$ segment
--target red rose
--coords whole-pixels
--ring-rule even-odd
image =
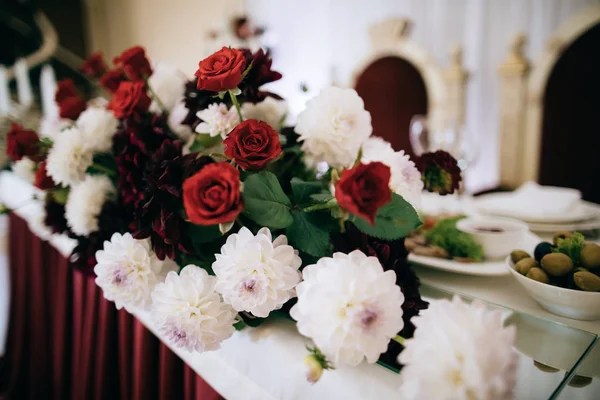
[[[121,82],[125,81],[127,79],[121,70],[110,70],[105,73],[99,81],[100,85],[112,93],[116,92]]]
[[[60,103],[66,99],[72,97],[74,97],[78,95],[74,82],[70,79],[59,80],[55,93],[55,102]]]
[[[119,56],[114,58],[113,62],[118,68],[122,69],[126,76],[133,81],[147,79],[153,72],[149,62],[146,57],[144,48],[139,46],[135,46],[126,50]]]
[[[278,133],[270,126],[266,123],[251,119],[238,124],[228,135],[224,141],[226,147],[225,153],[230,159],[234,159],[237,164],[245,170],[255,170],[264,168],[267,163],[277,157],[282,152]]]
[[[38,167],[35,173],[35,177],[34,186],[42,190],[50,189],[55,187],[56,185],[52,178],[47,174],[46,167],[46,161],[41,162]]]
[[[39,150],[39,136],[33,131],[24,129],[20,124],[13,123],[6,137],[7,144],[6,149],[6,154],[12,159],[16,161],[21,159],[25,156],[37,161]]]
[[[87,108],[87,104],[85,100],[77,96],[73,96],[65,99],[58,103],[59,110],[59,114],[61,118],[65,118],[73,120],[76,120],[83,111]]]
[[[238,170],[227,162],[220,162],[206,165],[198,172],[183,182],[183,199],[186,212],[190,221],[199,225],[211,225],[230,222],[234,221],[243,208],[243,204],[240,189],[240,175]]]
[[[125,118],[135,113],[145,113],[149,108],[151,101],[146,91],[146,87],[144,82],[140,81],[132,82],[124,81],[120,83],[118,90],[114,94],[108,105],[108,109],[112,110],[116,118]]]
[[[381,162],[372,162],[368,164],[360,163],[351,169],[343,170],[341,177],[335,187],[335,196],[340,206],[341,207],[351,213],[367,220],[371,225],[375,225],[375,217],[379,208],[389,202],[392,197],[389,183],[391,176],[390,168]]]
[[[106,73],[108,69],[106,64],[104,61],[103,56],[101,52],[97,52],[90,55],[84,62],[80,67],[80,71],[89,77],[97,79],[102,77]]]
[[[197,89],[218,92],[234,89],[239,85],[246,67],[246,59],[240,50],[224,47],[223,48],[200,62],[199,67],[195,74],[198,78],[197,83]]]

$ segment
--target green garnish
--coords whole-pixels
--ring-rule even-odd
[[[559,252],[569,256],[575,265],[579,265],[580,253],[581,249],[585,246],[585,239],[583,235],[579,232],[575,232],[571,237],[557,240],[557,246],[553,248],[553,252]]]
[[[441,220],[436,223],[433,228],[425,232],[426,239],[432,244],[440,247],[444,249],[453,257],[468,258],[477,262],[483,260],[484,253],[482,247],[472,239],[470,235],[461,231],[456,228],[457,221],[465,217],[460,216]]]

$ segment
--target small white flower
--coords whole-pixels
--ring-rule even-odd
[[[85,176],[86,169],[92,165],[93,158],[93,154],[85,141],[83,136],[77,127],[70,127],[60,133],[60,134],[55,140],[53,145],[48,154],[46,167],[48,175],[53,178],[54,182],[66,186],[76,183],[82,180]]]
[[[98,219],[105,202],[117,192],[109,178],[103,175],[86,175],[82,181],[72,186],[65,206],[65,215],[67,223],[75,234],[83,236],[88,236],[89,234],[98,230]]]
[[[176,264],[167,258],[163,261],[159,260],[151,249],[149,239],[139,240],[134,239],[130,233],[122,234],[114,233],[109,241],[105,241],[103,250],[96,251],[97,265],[93,268],[96,276],[95,283],[102,288],[104,297],[110,301],[114,301],[117,309],[125,308],[130,312],[147,308],[151,302],[151,292],[158,283],[162,282],[168,272],[177,270]]]
[[[247,311],[258,317],[267,317],[271,311],[278,309],[291,298],[295,296],[294,288],[300,280],[300,274],[298,270],[302,262],[296,250],[287,244],[287,237],[282,235],[273,241],[269,228],[262,228],[255,237],[247,228],[243,227],[237,234],[230,235],[218,254],[212,268],[217,278],[216,291],[222,294],[226,303],[231,304],[236,311]]]
[[[185,266],[179,275],[175,272],[169,272],[164,282],[157,285],[152,293],[152,313],[160,331],[168,337],[170,341],[178,347],[184,348],[190,351],[204,352],[220,348],[220,343],[231,336],[235,331],[234,325],[236,313],[231,307],[223,302],[220,295],[214,289],[216,277],[208,275],[206,271],[194,265]]]
[[[222,103],[219,104],[212,104],[202,111],[197,112],[196,116],[203,121],[197,125],[195,131],[200,134],[208,134],[212,137],[221,135],[224,139],[229,133],[240,121],[236,110],[233,105],[229,110],[226,105]]]
[[[420,174],[414,162],[402,151],[395,152],[389,143],[383,139],[376,137],[371,137],[363,144],[363,156],[361,161],[365,163],[378,161],[390,167],[391,173],[390,186],[391,190],[401,196],[416,209],[420,208],[422,192],[424,186]]]
[[[28,157],[22,157],[21,160],[15,161],[12,166],[12,170],[15,174],[29,183],[33,184],[35,180],[35,171],[36,163]]]
[[[104,108],[96,107],[89,107],[82,112],[76,122],[76,125],[79,129],[87,146],[91,151],[98,152],[107,152],[111,150],[113,137],[117,131],[119,122],[114,116],[112,112]]]
[[[148,79],[148,84],[167,110],[171,110],[184,95],[186,80],[186,76],[178,69],[163,63],[159,63],[154,66],[152,75]],[[153,100],[150,107],[151,112],[159,113],[163,110],[157,101]]]
[[[244,119],[254,119],[265,122],[273,128],[279,130],[283,125],[284,121],[283,119],[287,113],[287,105],[285,101],[281,100],[277,100],[271,97],[267,97],[264,101],[255,104],[247,102],[242,105],[241,110]]]
[[[404,326],[402,306],[404,298],[400,288],[395,284],[396,276],[393,271],[385,271],[376,257],[367,257],[362,251],[356,250],[348,254],[335,253],[332,258],[328,257],[321,258],[316,264],[305,267],[303,271],[303,281],[297,287],[298,302],[290,309],[290,314],[297,322],[297,328],[302,335],[309,337],[334,365],[345,364],[355,366],[365,358],[370,363],[376,362],[382,352],[386,351],[391,338],[395,336]]]
[[[513,347],[516,333],[514,326],[504,327],[502,311],[487,310],[481,301],[474,301],[470,306],[456,297],[452,301],[442,300],[432,302],[427,310],[421,311],[420,315],[411,319],[416,327],[414,338],[406,340],[404,349],[397,360],[404,366],[401,372],[400,399],[509,399],[513,397],[513,389],[515,384],[518,356]]]
[[[326,161],[333,168],[350,167],[355,160],[362,145],[372,132],[371,119],[369,112],[364,109],[364,103],[354,89],[344,89],[332,87],[321,91],[319,95],[308,102],[305,110],[298,116],[295,130],[300,136],[298,141],[303,141],[302,149],[305,153],[305,163],[313,169],[320,162]]]
[[[185,105],[184,101],[180,101],[172,108],[169,114],[168,119],[168,123],[171,130],[177,136],[184,141],[187,141],[193,134],[192,128],[188,125],[181,124],[186,117],[189,111]]]
[[[73,121],[69,119],[64,119],[57,116],[51,117],[45,117],[41,120],[40,125],[39,131],[41,137],[45,137],[50,139],[54,141],[60,136],[61,132],[67,128],[73,125]]]

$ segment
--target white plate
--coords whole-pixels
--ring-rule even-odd
[[[510,273],[507,269],[504,258],[499,260],[486,261],[479,263],[464,263],[452,260],[439,258],[415,255],[411,253],[408,257],[408,261],[415,264],[423,266],[455,273],[468,275],[487,276],[504,276]],[[542,240],[534,234],[529,232],[526,235],[520,249],[524,250],[532,255],[535,248]]]
[[[520,219],[526,222],[535,223],[553,223],[557,224],[584,221],[600,217],[600,205],[584,201],[581,201],[578,205],[567,212],[559,215],[539,216],[533,216],[524,211],[516,211],[508,212],[495,210],[493,204],[506,198],[512,193],[493,193],[480,196],[474,199],[474,205],[477,211],[482,214],[508,217]]]
[[[589,231],[593,230],[600,229],[600,219],[593,219],[586,221],[560,224],[550,223],[546,224],[542,223],[533,223],[529,222],[528,224],[531,231],[543,233],[554,233],[562,231]]]

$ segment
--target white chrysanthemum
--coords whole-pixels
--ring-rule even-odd
[[[169,114],[168,119],[168,123],[171,130],[177,136],[184,141],[186,141],[194,134],[190,126],[182,124],[183,121],[186,117],[189,111],[185,105],[184,101],[180,101],[172,108]]]
[[[184,95],[186,80],[186,76],[178,69],[163,63],[159,63],[154,66],[152,75],[148,79],[148,84],[154,93],[159,98],[163,105],[167,110],[171,110]],[[153,100],[150,107],[150,111],[159,113],[163,110],[156,100]]]
[[[28,219],[28,226],[31,231],[37,236],[43,240],[47,240],[51,237],[52,233],[51,229],[45,224],[46,213],[45,208],[43,202],[39,201],[34,201],[30,207],[28,211],[29,218]]]
[[[416,167],[415,163],[411,161],[409,156],[402,151],[395,152],[389,143],[383,139],[376,137],[371,137],[363,144],[363,154],[362,161],[366,163],[371,162],[378,161],[390,167],[391,173],[390,186],[391,190],[401,196],[416,209],[420,208],[423,184],[420,173]]]
[[[271,311],[278,309],[291,298],[295,296],[294,288],[300,280],[300,274],[298,270],[301,265],[301,260],[296,250],[287,244],[287,237],[282,235],[273,241],[270,230],[263,227],[255,236],[244,226],[237,234],[230,235],[218,254],[212,268],[217,277],[216,291],[222,294],[225,302],[232,305],[235,310],[250,312],[257,317],[267,317]]]
[[[28,157],[22,157],[20,160],[16,161],[12,164],[12,171],[18,176],[26,181],[32,185],[35,180],[35,173],[36,163]]]
[[[278,131],[283,125],[285,117],[287,113],[287,103],[283,100],[277,100],[271,97],[267,97],[264,101],[255,104],[247,102],[242,105],[241,110],[244,119],[254,119],[265,122]]]
[[[55,139],[54,143],[48,154],[46,167],[48,175],[53,179],[55,183],[65,186],[71,185],[80,181],[85,177],[85,173],[88,167],[92,165],[93,158],[93,154],[85,141],[83,136],[77,127],[70,127],[61,132],[59,136]]]
[[[355,160],[362,145],[372,132],[371,119],[370,113],[364,109],[364,103],[354,89],[343,89],[335,87],[323,89],[319,95],[309,101],[305,110],[298,115],[295,131],[300,135],[299,140],[303,141],[302,149],[305,153],[305,163],[313,169],[320,162],[324,161],[334,168],[350,167]]]
[[[104,108],[96,107],[89,107],[82,112],[76,122],[76,125],[79,129],[87,146],[91,151],[98,152],[107,152],[111,149],[113,137],[117,131],[119,121],[114,116],[112,112]]]
[[[196,116],[203,121],[196,126],[195,131],[200,134],[208,134],[212,137],[219,136],[225,138],[229,133],[240,121],[238,114],[234,106],[228,109],[226,105],[222,103],[218,104],[212,104],[202,111],[197,112]]]
[[[109,178],[103,175],[87,175],[82,181],[72,186],[65,206],[65,215],[67,223],[75,234],[83,236],[88,236],[89,234],[98,230],[98,217],[104,204],[116,191],[116,190]]]
[[[130,313],[138,309],[146,309],[151,303],[151,292],[157,284],[163,281],[168,272],[177,270],[177,265],[167,257],[164,261],[159,260],[151,249],[150,239],[138,240],[134,239],[130,233],[122,234],[114,233],[109,241],[105,241],[103,250],[96,251],[97,265],[93,268],[96,276],[95,283],[102,288],[104,297],[110,301],[114,301],[117,309],[126,308]]]
[[[416,327],[414,338],[405,341],[405,348],[399,356],[399,362],[404,365],[401,374],[400,399],[511,399],[515,385],[518,356],[513,348],[516,332],[514,326],[503,327],[503,312],[487,310],[482,302],[476,301],[469,305],[455,297],[452,301],[442,300],[432,302],[427,310],[421,311],[420,315],[411,319]]]
[[[39,132],[41,137],[45,137],[52,140],[56,140],[63,130],[73,125],[73,121],[69,119],[64,119],[57,116],[51,117],[45,117],[41,120],[40,125]]]
[[[381,353],[385,352],[390,341],[404,326],[402,306],[404,299],[400,287],[396,285],[396,274],[392,271],[384,271],[377,257],[367,257],[362,251],[356,250],[348,254],[335,253],[332,258],[328,257],[321,258],[316,264],[305,267],[303,271],[303,281],[296,287],[298,302],[292,307],[290,314],[297,322],[297,327],[300,333],[312,339],[316,345],[334,365],[345,364],[355,366],[365,358],[370,363],[376,362]]]
[[[220,343],[231,336],[235,330],[234,326],[236,313],[231,306],[223,302],[220,295],[214,291],[216,277],[208,275],[206,271],[194,265],[188,265],[182,269],[181,273],[170,272],[163,283],[159,283],[152,292],[152,313],[157,325],[162,333],[170,339],[172,343],[187,350],[200,352],[220,349]]]

